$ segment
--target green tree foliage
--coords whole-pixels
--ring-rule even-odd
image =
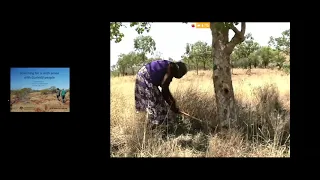
[[[252,64],[255,68],[258,67],[262,67],[266,68],[271,67],[278,66],[279,69],[283,68],[283,66],[289,67],[290,65],[285,64],[286,57],[285,59],[284,53],[290,52],[290,32],[291,31],[287,30],[282,33],[283,36],[279,38],[270,37],[269,46],[260,47],[258,43],[254,41],[253,35],[249,33],[249,34],[245,36],[246,40],[242,43],[236,46],[230,58],[234,67],[243,68],[251,68]]]
[[[232,62],[238,66],[242,66],[240,67],[245,68],[249,67],[251,70],[251,66],[254,65],[255,67],[258,66],[258,61],[257,63],[258,58],[252,55],[250,54],[252,54],[258,50],[260,48],[258,43],[253,41],[255,40],[254,39],[251,33],[250,33],[245,36],[246,40],[242,43],[236,46],[234,52],[233,50],[233,55],[231,59],[235,61],[240,61],[238,62]]]
[[[286,54],[287,55],[291,54],[290,53],[290,29],[288,30],[283,31],[281,35],[282,35],[282,36],[275,38],[271,36],[269,41],[269,45],[278,50]]]
[[[119,72],[124,76],[125,74],[126,69],[128,68],[128,64],[126,56],[127,55],[122,53],[118,56],[118,58],[119,56],[118,61],[117,63]]]
[[[259,66],[261,60],[260,56],[257,56],[256,54],[257,50],[256,52],[250,54],[248,58],[249,63],[250,62],[249,66],[253,65],[255,69],[256,68]]]
[[[23,89],[13,90],[11,92],[12,96],[13,95],[20,100],[25,100],[27,98],[28,94],[32,92],[32,89],[30,88],[21,88]]]
[[[190,70],[194,69],[192,67],[192,59],[190,57],[190,52],[191,50],[190,45],[191,44],[187,43],[185,49],[185,53],[181,56],[182,60],[186,63],[189,70]]]
[[[136,73],[135,72],[135,67],[139,65],[141,61],[142,58],[144,58],[135,52],[129,52],[124,58],[126,59],[127,67],[131,69],[132,70],[132,74]]]
[[[204,65],[202,67],[204,70],[212,60],[212,47],[205,42],[199,41],[195,42],[197,43],[191,44],[187,43],[186,46],[186,50],[184,54],[180,57],[187,63],[189,69],[193,69],[194,66],[197,71],[197,75],[200,68],[200,64]]]
[[[144,55],[149,54],[147,53],[153,54],[153,53],[156,49],[156,44],[152,37],[150,36],[138,36],[138,37],[134,39],[134,46],[135,50],[141,54],[142,54],[142,57],[144,57]],[[143,58],[141,63],[145,63],[145,60],[147,60]]]
[[[120,76],[120,73],[118,63],[116,64],[111,66],[110,69],[111,73],[110,71],[111,75],[112,76]]]
[[[272,48],[276,49],[276,55],[275,62],[279,69],[283,69],[282,68],[286,60],[286,58],[283,54],[288,55],[290,54],[290,29],[283,32],[282,33],[280,37],[275,38],[271,36],[269,42],[269,46],[274,47]]]
[[[272,63],[274,61],[275,53],[275,51],[271,48],[268,46],[263,46],[265,47],[261,47],[255,54],[255,56],[258,56],[260,60],[260,62],[258,63],[260,63],[262,67],[267,68],[271,62]]]
[[[124,55],[123,53],[119,55],[119,58],[117,64],[112,66],[111,69],[111,75],[114,76],[122,74],[123,76],[127,74],[131,74],[131,75],[135,74],[138,69],[139,68],[141,67],[143,60],[148,58],[143,54],[132,51]],[[129,71],[130,69],[130,73]]]
[[[121,42],[121,41],[124,36],[124,34],[120,32],[120,27],[124,26],[125,27],[122,22],[110,22],[110,38],[111,42],[113,40],[117,43]],[[148,22],[131,22],[130,25],[130,27],[134,27],[138,34],[142,34],[145,31],[149,32],[151,27],[150,23]]]
[[[206,69],[206,65],[209,61],[210,62],[211,49],[206,42],[199,41],[197,42],[193,45],[193,53],[196,59],[198,59],[199,62],[203,64],[203,68]]]

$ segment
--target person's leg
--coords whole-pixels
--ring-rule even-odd
[[[175,122],[177,116],[174,112],[170,110],[170,107],[163,97],[162,93],[158,88],[154,91],[156,92],[155,98],[156,96],[156,101],[158,106],[157,107],[158,110],[165,122],[166,123],[171,123]]]
[[[155,86],[153,86],[148,92],[148,106],[147,110],[149,118],[152,124],[163,124],[163,123],[168,121],[169,117],[168,116],[168,108],[166,105],[161,93],[157,87]]]
[[[147,105],[147,99],[146,95],[147,87],[146,81],[142,75],[138,72],[136,79],[135,88],[135,107],[137,112],[142,111],[146,111]]]

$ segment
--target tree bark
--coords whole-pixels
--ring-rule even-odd
[[[237,122],[237,118],[235,106],[235,99],[233,87],[232,82],[231,71],[231,67],[230,56],[235,46],[240,43],[244,40],[245,27],[245,23],[241,23],[241,33],[234,25],[231,29],[236,33],[229,43],[228,33],[229,29],[225,28],[217,28],[218,23],[211,23],[210,27],[212,32],[212,47],[214,52],[213,61],[213,73],[214,77],[213,79],[217,108],[218,118],[218,122],[220,126],[232,125]]]
[[[197,76],[198,74],[198,61],[196,61],[196,66]]]

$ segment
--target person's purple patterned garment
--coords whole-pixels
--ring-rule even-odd
[[[137,74],[135,88],[135,103],[136,111],[147,111],[149,120],[153,124],[160,124],[164,122],[164,120],[172,119],[174,113],[170,111],[170,107],[164,99],[160,91],[157,86],[154,86],[151,81],[150,75],[148,71],[144,65],[138,72]]]
[[[156,86],[160,86],[163,79],[167,71],[169,65],[171,61],[165,60],[155,60],[157,61],[153,61],[147,64],[146,63],[146,68],[149,73],[151,81],[152,84]]]

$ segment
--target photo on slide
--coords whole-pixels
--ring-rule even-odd
[[[10,112],[70,112],[70,68],[11,68],[10,73]]]

